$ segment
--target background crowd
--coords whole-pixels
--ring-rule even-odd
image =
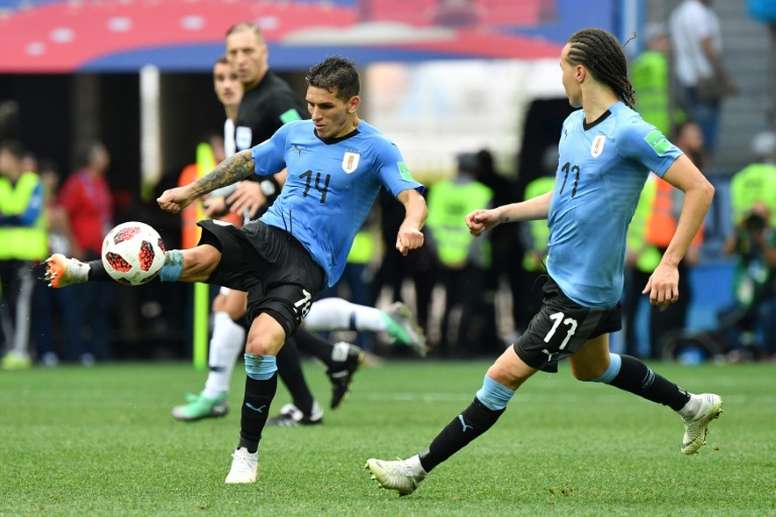
[[[776,131],[773,100],[764,114],[767,129],[751,139],[750,164],[740,170],[722,170],[717,164],[721,107],[745,88],[726,69],[721,21],[709,1],[683,0],[663,22],[649,24],[639,39],[645,49],[631,60],[631,74],[642,116],[671,138],[719,186],[715,218],[730,221],[721,246],[710,246],[701,232],[681,268],[681,302],[662,311],[644,304],[640,292],[672,237],[681,207],[681,194],[653,175],[647,182],[630,228],[626,260],[629,272],[624,298],[625,329],[619,341],[628,354],[646,357],[764,359],[776,357]],[[91,283],[54,291],[37,280],[39,262],[54,251],[88,261],[99,257],[102,239],[114,223],[131,219],[146,220],[161,230],[170,248],[181,242],[180,221],[155,215],[153,205],[129,201],[109,185],[110,150],[97,140],[81,148],[74,170],[61,170],[47,158],[28,153],[9,131],[0,142],[0,267],[3,362],[5,368],[26,367],[36,361],[49,367],[68,360],[88,365],[114,357],[181,357],[190,353],[191,295],[189,286],[167,285],[129,291],[109,284]],[[431,353],[444,358],[496,354],[522,332],[538,308],[538,281],[543,273],[548,233],[545,221],[502,226],[481,238],[472,238],[464,225],[464,215],[474,209],[505,204],[545,193],[553,188],[558,150],[552,145],[530,150],[539,156],[540,172],[529,175],[520,170],[498,170],[494,156],[486,149],[458,154],[454,174],[429,183],[426,246],[418,253],[402,258],[392,244],[403,215],[402,207],[385,195],[357,237],[342,281],[321,297],[338,295],[364,305],[383,305],[402,299],[412,307],[431,344]],[[729,297],[699,329],[690,324],[695,289],[706,280],[694,270],[709,263],[732,264],[731,284],[717,287]],[[769,28],[772,45],[770,56],[762,55],[762,68],[772,74],[776,43],[776,8],[752,0],[750,13]],[[359,344],[376,353],[386,353],[379,340],[359,336]],[[159,183],[159,191],[178,179],[177,172]],[[219,147],[216,136],[210,146]]]

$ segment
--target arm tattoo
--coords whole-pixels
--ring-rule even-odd
[[[220,163],[209,173],[195,182],[193,187],[197,196],[203,195],[216,189],[237,182],[246,178],[254,173],[254,162],[251,150],[244,150],[224,160]]]

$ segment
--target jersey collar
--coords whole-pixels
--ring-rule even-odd
[[[321,138],[317,133],[315,129],[313,129],[315,136],[325,144],[330,145],[335,144],[350,138],[358,134],[359,132],[358,128],[354,128],[351,132],[339,137],[333,138]]]
[[[611,115],[611,111],[612,110],[608,109],[591,123],[587,123],[583,116],[583,129],[586,131],[594,127],[602,122],[606,119]]]

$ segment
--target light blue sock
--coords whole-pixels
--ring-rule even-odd
[[[165,262],[159,272],[159,277],[162,282],[175,282],[179,280],[181,276],[183,267],[183,255],[181,250],[170,250],[165,253]]]
[[[620,354],[610,353],[610,363],[608,368],[602,375],[595,379],[593,379],[589,382],[599,382],[608,384],[618,376],[621,366],[621,359]]]
[[[499,411],[505,409],[509,401],[516,391],[507,387],[492,379],[486,375],[481,388],[476,394],[477,399],[490,410],[495,411]]]
[[[269,355],[257,355],[246,353],[244,355],[245,368],[247,376],[255,380],[267,380],[271,378],[277,370],[276,357]]]

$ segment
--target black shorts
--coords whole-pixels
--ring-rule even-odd
[[[289,233],[258,221],[252,222],[239,229],[231,225],[207,220],[196,223],[203,229],[199,244],[211,244],[221,251],[221,260],[209,279],[209,283],[247,292],[247,315],[249,323],[263,312],[273,317],[284,329],[287,337],[293,335],[309,310],[314,296],[322,289],[325,278],[324,271],[312,258],[309,252]]]
[[[532,318],[526,331],[513,346],[516,353],[529,366],[549,372],[557,372],[557,361],[573,354],[587,341],[598,336],[621,329],[622,313],[620,303],[613,308],[600,310],[583,307],[567,297],[549,276],[545,277],[541,310]]]

